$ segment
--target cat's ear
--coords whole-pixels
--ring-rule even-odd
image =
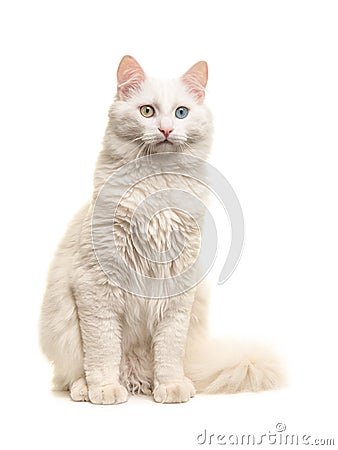
[[[205,89],[207,84],[208,78],[208,64],[204,61],[199,61],[188,70],[181,78],[187,89],[196,97],[197,101],[201,103],[203,101],[205,94]]]
[[[127,100],[131,93],[137,89],[146,78],[145,74],[143,70],[139,64],[132,56],[127,55],[122,58],[117,71],[117,85],[118,97],[122,100]]]

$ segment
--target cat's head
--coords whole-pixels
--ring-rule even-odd
[[[205,158],[207,156],[210,145],[212,130],[211,114],[204,103],[205,88],[207,83],[208,71],[207,63],[203,61],[198,62],[179,78],[166,80],[149,78],[135,59],[130,56],[123,56],[117,71],[117,81],[118,85],[116,99],[109,112],[110,120],[107,131],[110,141],[116,137],[120,145],[133,143],[134,157],[161,152],[182,152]],[[113,142],[108,142],[113,150]]]

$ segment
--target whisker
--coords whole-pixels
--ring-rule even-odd
[[[189,148],[190,150],[194,150],[192,146],[187,142],[184,142],[183,145],[185,148]]]

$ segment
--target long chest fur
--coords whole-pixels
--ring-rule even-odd
[[[131,272],[139,272],[150,280],[154,278],[162,280],[171,279],[184,272],[193,264],[198,255],[200,247],[200,225],[204,212],[203,208],[180,203],[178,208],[176,198],[183,191],[185,198],[194,197],[201,199],[205,196],[205,190],[199,183],[187,178],[166,174],[149,178],[129,189],[122,198],[115,198],[114,189],[106,193],[105,198],[95,216],[96,226],[99,231],[95,240],[96,250],[100,250],[101,266],[109,266],[118,284],[123,286],[123,312],[124,348],[130,348],[142,342],[147,348],[151,343],[151,338],[157,325],[168,309],[177,308],[184,299],[184,295],[168,298],[149,298],[135,295],[129,285]],[[113,200],[118,206],[114,213],[113,221],[107,219],[107,213]]]

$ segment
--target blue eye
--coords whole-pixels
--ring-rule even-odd
[[[188,116],[189,110],[187,107],[181,106],[177,108],[175,112],[175,116],[180,119],[183,119]]]

